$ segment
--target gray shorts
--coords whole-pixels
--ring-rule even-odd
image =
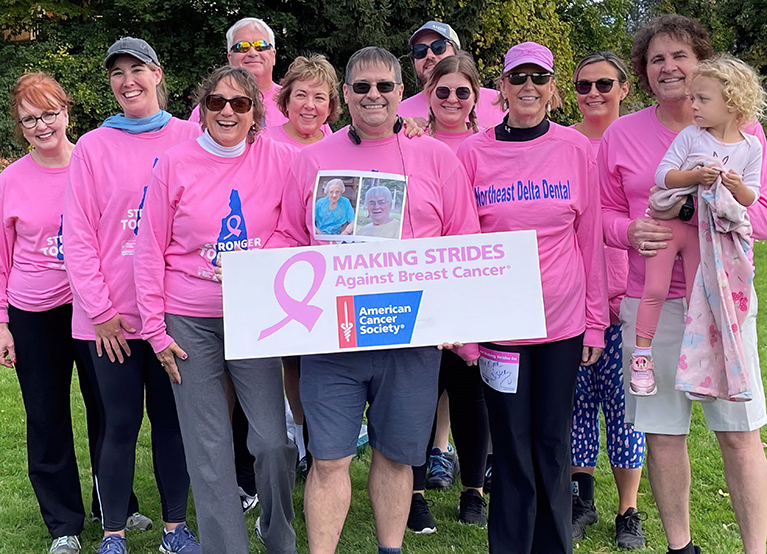
[[[417,467],[424,463],[437,403],[438,381],[441,353],[436,347],[414,348],[339,353],[301,356],[300,393],[309,432],[308,449],[315,458],[328,460],[342,458],[355,454],[358,435],[366,404],[369,404],[367,415],[368,434],[371,446],[393,461]]]
[[[625,379],[626,394],[625,402],[626,412],[625,421],[634,425],[636,430],[654,434],[689,435],[692,403],[683,392],[675,390],[676,374],[685,324],[686,302],[682,298],[666,300],[663,305],[652,347],[657,394],[646,397],[633,396],[629,391],[630,379]],[[767,423],[767,414],[765,410],[765,398],[757,348],[757,333],[756,326],[757,304],[756,292],[752,288],[752,299],[742,330],[742,341],[754,399],[747,402],[731,402],[719,399],[710,403],[702,403],[707,425],[713,431],[751,431],[759,428]],[[620,313],[623,334],[624,374],[629,376],[631,355],[634,351],[636,316],[639,302],[638,298],[625,297],[621,302]]]

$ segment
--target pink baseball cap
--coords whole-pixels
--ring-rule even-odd
[[[546,47],[534,42],[525,42],[516,45],[509,49],[506,54],[503,73],[505,73],[523,64],[534,64],[554,74],[553,59],[553,53]]]

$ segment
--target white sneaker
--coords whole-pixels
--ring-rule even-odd
[[[246,514],[258,505],[258,495],[249,495],[239,486],[239,494],[243,509],[243,513]]]
[[[139,530],[144,531],[151,530],[153,526],[153,521],[149,517],[145,516],[138,512],[136,512],[128,517],[126,521],[126,530]]]
[[[53,541],[49,551],[50,554],[80,554],[81,546],[77,536],[63,536],[55,539]]]

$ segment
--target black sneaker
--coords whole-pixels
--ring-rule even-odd
[[[487,526],[486,506],[486,502],[483,496],[475,489],[468,489],[461,493],[459,509],[459,524],[471,524],[483,527]]]
[[[450,488],[453,484],[459,472],[459,463],[457,455],[451,444],[448,444],[448,450],[443,452],[435,446],[431,451],[429,458],[428,478],[426,484],[426,489],[433,490],[444,490]]]
[[[573,540],[579,540],[583,538],[586,527],[593,524],[597,523],[598,519],[598,512],[593,504],[588,504],[582,500],[580,496],[573,495],[572,520],[572,535]]]
[[[642,529],[642,521],[647,519],[647,515],[630,506],[623,515],[617,514],[615,521],[615,540],[618,546],[623,548],[630,549],[639,548],[645,546],[645,539]]]
[[[697,545],[693,545],[694,554],[701,554],[701,548]],[[667,554],[671,554],[671,553],[670,549],[667,553]]]
[[[422,494],[415,492],[412,496],[410,510],[407,523],[407,527],[412,530],[417,534],[431,534],[436,532],[436,523],[429,509],[430,502],[426,500]]]

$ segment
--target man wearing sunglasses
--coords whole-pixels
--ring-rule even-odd
[[[412,493],[412,465],[423,465],[437,400],[440,352],[435,346],[301,356],[300,389],[313,463],[307,478],[304,499],[309,548],[312,554],[332,554],[336,549],[351,500],[350,466],[366,404],[372,459],[369,475],[369,491],[374,515],[380,554],[399,554],[402,545]],[[338,175],[357,170],[394,174],[408,179],[400,232],[403,239],[476,233],[479,229],[476,207],[466,173],[449,147],[427,136],[410,140],[400,135],[401,124],[397,113],[403,90],[401,68],[395,56],[381,48],[369,47],[356,52],[348,61],[343,92],[353,124],[302,150],[292,166],[283,197],[278,229],[266,246],[273,247],[317,245],[324,242],[314,236],[313,193],[319,170],[331,170]]]
[[[265,110],[263,126],[269,126],[282,125],[288,121],[277,106],[275,98],[281,87],[273,81],[273,68],[275,64],[276,56],[275,36],[271,28],[261,19],[249,17],[241,19],[229,28],[226,34],[227,44],[227,58],[230,65],[248,70],[256,78]],[[190,121],[199,122],[199,108],[195,107],[189,119]]]
[[[460,41],[455,31],[447,24],[434,21],[428,21],[413,34],[409,41],[411,54],[413,58],[416,75],[422,87],[425,86],[435,66],[441,59],[456,54],[461,48]],[[502,121],[504,113],[499,106],[493,105],[493,101],[498,97],[498,92],[492,89],[480,88],[480,94],[475,108],[479,127],[484,128],[493,127]],[[429,111],[429,102],[423,90],[404,101],[400,104],[399,115],[403,117],[420,118],[424,120],[419,122],[425,127]]]

